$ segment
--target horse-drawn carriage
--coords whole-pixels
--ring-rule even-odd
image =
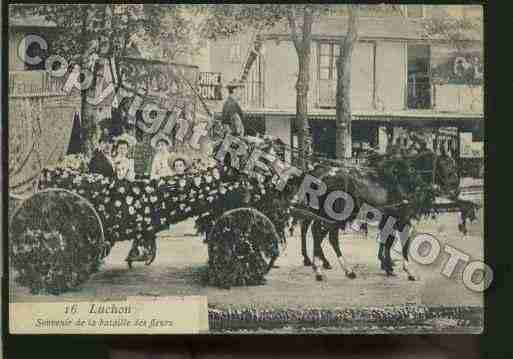
[[[314,239],[314,257],[320,257],[320,242],[327,233],[340,227],[322,210],[327,196],[320,196],[320,209],[305,208],[299,204],[291,205],[293,198],[304,183],[305,173],[289,179],[285,189],[278,189],[275,172],[253,177],[232,166],[230,161],[222,162],[196,173],[159,179],[141,178],[134,181],[109,179],[100,175],[67,168],[44,169],[39,178],[37,192],[16,206],[11,218],[10,227],[11,264],[17,270],[20,282],[35,292],[44,291],[59,293],[72,289],[89,278],[91,274],[98,271],[103,260],[118,241],[131,240],[144,249],[139,258],[130,255],[127,259],[130,268],[136,259],[150,266],[157,254],[156,234],[173,224],[194,217],[200,231],[204,233],[209,251],[209,283],[223,287],[262,283],[279,254],[279,245],[285,241],[285,232],[294,208],[294,215],[314,224]],[[363,193],[364,188],[380,190],[375,183],[370,186],[371,178],[346,166],[330,167],[330,171],[321,174],[310,172],[326,182],[328,190],[343,190],[352,195],[358,203],[348,220],[353,220],[363,200],[379,206],[379,201],[374,194]],[[448,169],[433,162],[437,158],[430,155],[427,160],[416,160],[417,173],[410,173],[411,177],[424,173],[429,179],[437,169],[440,184],[448,185]],[[332,242],[330,233],[330,240],[348,277],[354,278],[354,272],[343,260],[338,243]],[[259,145],[240,138],[255,149],[267,151],[274,143]],[[389,266],[389,253],[384,252],[382,262]],[[394,209],[389,215],[398,214],[401,220],[407,218]],[[424,168],[432,163],[429,172]],[[408,184],[415,187],[416,181]],[[318,272],[318,265],[313,268]]]
[[[142,253],[128,255],[127,261],[130,267],[134,261],[140,260],[149,266],[157,256],[156,234],[185,219],[196,218],[197,229],[204,234],[209,251],[209,283],[221,287],[262,283],[278,256],[280,244],[285,241],[285,234],[290,218],[293,198],[301,188],[308,173],[296,172],[282,187],[279,172],[272,162],[267,165],[270,170],[253,177],[242,170],[249,162],[254,166],[256,160],[250,153],[281,152],[284,146],[273,141],[252,141],[246,137],[237,137],[248,150],[243,158],[225,160],[196,173],[158,179],[142,177],[133,181],[111,179],[70,166],[56,165],[46,168],[53,151],[44,149],[53,145],[51,136],[45,134],[56,130],[54,125],[45,122],[43,130],[33,131],[34,114],[27,110],[27,117],[21,121],[10,121],[10,126],[21,124],[20,129],[10,128],[10,176],[10,210],[9,237],[11,266],[16,270],[19,282],[35,292],[46,291],[58,294],[72,289],[85,281],[100,268],[102,261],[118,241],[133,240],[135,253],[140,246]],[[405,182],[416,206],[420,205],[427,211],[431,210],[435,183],[451,191],[459,185],[454,179],[455,168],[448,166],[434,154],[411,161],[397,161],[401,166],[389,166],[384,169],[396,168],[401,173],[370,175],[343,163],[329,165],[336,171],[328,171],[318,178],[327,181],[327,192],[344,191],[355,197],[357,204],[348,220],[352,219],[364,201],[381,208],[391,197],[381,177],[416,179]],[[333,223],[323,210],[309,208],[301,214],[314,225],[315,258],[319,256],[320,242],[327,231],[333,232],[345,223]],[[392,215],[398,214],[406,219],[402,209],[412,207],[411,204],[393,206]],[[41,137],[47,138],[43,149],[50,155],[42,159],[38,150]],[[351,270],[345,267],[339,248],[335,248],[344,270],[350,274]],[[23,138],[31,139],[22,149],[16,141]],[[424,183],[429,191],[418,191],[418,185]],[[327,198],[325,193],[320,199],[322,209]],[[390,260],[386,250],[383,261]],[[380,193],[385,195],[386,199],[375,197]],[[67,140],[63,139],[63,148],[67,148]],[[224,143],[223,136],[217,139]],[[418,207],[412,213],[418,214]]]

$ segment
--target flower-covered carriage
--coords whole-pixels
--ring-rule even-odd
[[[220,162],[196,172],[157,179],[139,177],[132,181],[109,178],[85,171],[80,158],[68,159],[59,165],[42,170],[37,192],[17,206],[11,217],[10,245],[12,264],[18,273],[19,281],[35,292],[61,293],[71,289],[88,279],[91,274],[99,270],[103,259],[108,256],[112,247],[119,241],[133,240],[133,246],[126,260],[130,268],[135,260],[150,265],[157,255],[156,234],[183,220],[195,217],[198,231],[204,234],[209,248],[209,283],[218,286],[246,285],[261,283],[279,252],[279,245],[284,239],[288,208],[279,209],[274,186],[269,179],[255,179],[233,170]]]

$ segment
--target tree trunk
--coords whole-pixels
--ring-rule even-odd
[[[291,35],[296,51],[298,58],[298,76],[296,84],[296,111],[295,128],[298,134],[299,166],[302,170],[306,168],[305,160],[306,140],[309,136],[308,113],[308,97],[310,78],[311,37],[313,18],[313,9],[309,6],[305,6],[302,13],[301,36],[297,33],[296,14],[294,10],[289,13],[288,18]]]
[[[89,159],[97,145],[99,137],[95,135],[98,133],[98,105],[91,104],[86,98],[94,98],[100,93],[97,93],[96,86],[99,71],[104,71],[103,66],[98,66],[98,62],[94,64],[93,68],[86,68],[91,54],[90,49],[88,48],[91,38],[87,38],[86,31],[86,27],[92,20],[92,14],[88,12],[88,7],[84,7],[85,11],[83,25],[82,23],[84,37],[82,41],[82,50],[81,67],[92,73],[92,81],[88,88],[81,90],[81,115],[83,151]],[[112,30],[112,20],[113,16],[112,9],[112,5],[106,3],[103,15],[103,30]],[[100,53],[100,44],[98,41],[98,48],[92,52]],[[111,33],[108,37],[110,46],[112,46]],[[99,41],[99,38],[94,39]]]
[[[351,105],[351,73],[352,55],[354,47],[358,39],[357,23],[358,17],[358,5],[349,5],[349,16],[347,34],[344,38],[339,41],[341,53],[336,63],[337,71],[336,104],[336,157],[339,159],[351,157],[352,149],[352,141],[351,120],[352,116]]]
[[[95,125],[94,121],[96,108],[87,101],[87,97],[91,97],[91,94],[94,94],[96,73],[95,73],[94,68],[92,72],[93,78],[92,82],[87,89],[80,89],[81,93],[81,115],[82,139],[83,153],[89,158],[92,154],[95,145],[93,140],[94,135],[93,131]],[[84,10],[82,28],[82,53],[80,67],[84,72],[91,69],[87,69],[88,55],[88,47],[90,39],[88,38],[86,29],[92,18],[92,15],[88,6],[83,6]]]
[[[81,92],[81,119],[82,131],[83,151],[88,159],[91,156],[95,146],[94,134],[96,130],[96,106],[92,105],[87,101],[87,97],[93,97],[94,93],[91,96],[91,91],[95,91],[93,89],[95,85],[95,73],[93,76],[93,83],[89,89],[83,90]]]
[[[295,127],[298,132],[299,163],[299,167],[303,169],[305,168],[305,160],[306,140],[309,136],[308,113],[308,104],[309,78],[310,51],[304,52],[300,55],[298,54],[299,65],[298,78],[296,85],[296,125]]]

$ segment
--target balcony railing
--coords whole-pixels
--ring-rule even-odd
[[[58,77],[52,76],[46,71],[9,71],[9,96],[41,95],[56,94],[63,94],[62,88],[65,83],[67,76]]]

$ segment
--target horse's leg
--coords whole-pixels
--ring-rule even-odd
[[[332,269],[332,267],[330,263],[326,257],[325,256],[322,247],[320,249],[320,257],[322,261],[323,268],[328,270]]]
[[[409,262],[409,257],[408,259],[409,253],[409,248],[411,240],[410,236],[408,238],[405,242],[402,248],[403,267],[403,271],[408,275],[408,280],[414,281],[418,279],[419,278],[415,273],[411,267],[410,269]]]
[[[303,258],[303,262],[304,266],[312,266],[312,263],[309,257],[308,257],[306,245],[307,237],[307,233],[312,221],[307,219],[305,219],[301,221],[301,251]]]
[[[415,273],[411,267],[409,265],[409,250],[411,242],[411,231],[409,227],[407,230],[408,232],[407,234],[406,232],[407,238],[403,244],[401,241],[401,233],[397,231],[396,232],[396,240],[400,242],[402,245],[401,251],[402,257],[402,267],[403,271],[407,274],[408,278],[408,280],[414,281],[418,279],[419,278]]]
[[[320,254],[320,258],[322,262],[322,265],[324,269],[328,270],[332,269],[332,267],[330,263],[327,258],[326,258],[323,250],[321,245],[320,249],[319,247]],[[324,235],[321,239],[321,244],[324,239],[325,233]]]
[[[467,234],[468,232],[466,226],[466,217],[463,212],[464,211],[460,211],[458,215],[458,228],[459,230],[463,235],[462,239],[466,239]]]
[[[380,262],[380,266],[382,270],[385,270],[384,256],[385,250],[385,244],[382,238],[382,234],[380,229],[377,234],[377,242],[379,243],[378,252],[378,259]]]
[[[344,271],[346,276],[351,279],[357,278],[356,277],[355,273],[352,267],[343,256],[340,248],[339,233],[339,227],[334,227],[329,230],[329,241],[337,256],[338,261],[341,267]]]
[[[327,233],[326,229],[323,228],[322,224],[318,221],[313,221],[312,227],[313,243],[313,267],[316,277],[316,281],[323,281],[323,276],[321,267],[318,262],[321,260],[322,250],[321,244]]]
[[[391,249],[393,245],[395,240],[394,236],[389,235],[385,240],[383,244],[382,245],[383,246],[382,253],[382,269],[384,269],[387,275],[388,276],[392,276],[394,275],[393,270],[393,264],[391,258]],[[380,247],[381,250],[381,245]]]

